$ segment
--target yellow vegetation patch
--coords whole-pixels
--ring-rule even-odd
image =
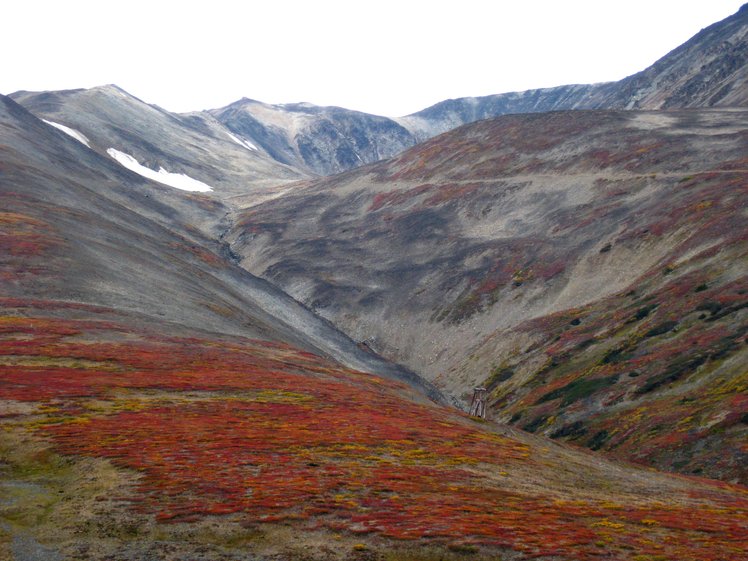
[[[3,229],[7,227],[29,226],[34,227],[41,227],[45,225],[44,223],[37,219],[21,213],[9,212],[0,212],[0,229]]]
[[[624,528],[624,524],[618,523],[613,522],[607,519],[603,519],[590,525],[593,527],[601,527],[615,529],[620,529]]]
[[[84,359],[63,357],[34,356],[20,355],[6,355],[0,357],[0,366],[19,366],[29,368],[52,368],[91,369],[107,371],[124,371],[123,367],[111,361],[96,361]]]

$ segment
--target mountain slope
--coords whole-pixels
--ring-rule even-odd
[[[684,44],[675,49],[643,71],[601,89],[600,99],[594,101],[595,107],[657,109],[696,107],[724,107],[748,105],[748,23],[748,3],[735,14],[704,29]]]
[[[393,119],[335,107],[321,107],[306,103],[271,105],[244,98],[223,108],[178,115],[144,103],[115,86],[57,92],[16,92],[12,97],[40,117],[84,135],[99,154],[115,148],[156,173],[161,167],[172,174],[183,174],[214,188],[217,197],[246,207],[284,191],[283,184],[310,176],[333,174],[394,156],[413,145],[464,124],[505,114],[581,109],[652,109],[685,107],[740,106],[747,105],[748,41],[748,8],[743,7],[738,13],[707,28],[645,70],[623,80],[607,84],[571,85],[486,96],[446,100],[409,116]]]
[[[0,307],[0,556],[5,559],[177,560],[300,559],[452,558],[471,553],[476,559],[632,559],[660,555],[691,561],[713,558],[747,559],[748,505],[744,489],[695,478],[678,478],[618,464],[530,435],[477,422],[422,397],[428,386],[359,349],[281,293],[235,267],[222,248],[190,224],[224,212],[221,204],[205,194],[182,194],[146,180],[41,121],[7,98],[0,97],[0,198]],[[390,379],[348,369],[309,350],[388,375]]]
[[[647,69],[617,82],[591,85],[573,85],[443,101],[433,106],[397,120],[421,141],[464,124],[505,114],[540,112],[575,109],[661,109],[695,107],[727,107],[748,105],[748,5],[744,5],[737,13],[704,29],[688,41],[660,59]]]
[[[336,560],[380,558],[411,559],[456,559],[468,554],[477,559],[633,560],[659,556],[687,561],[747,559],[748,502],[745,489],[694,478],[678,478],[620,465],[525,434],[474,422],[448,409],[413,401],[402,385],[345,369],[284,345],[238,339],[230,342],[200,337],[181,338],[159,332],[161,325],[138,330],[115,321],[53,319],[29,315],[3,318],[0,328],[0,398],[4,413],[0,420],[0,485],[6,491],[0,509],[0,553],[4,558],[169,559],[236,560],[241,559]]]
[[[11,97],[38,117],[69,128],[82,134],[87,138],[92,149],[105,156],[112,157],[107,151],[113,149],[132,157],[143,166],[156,171],[160,168],[175,174],[184,174],[213,188],[214,196],[224,200],[232,196],[261,196],[268,190],[272,191],[280,185],[306,177],[302,172],[283,165],[247,144],[206,113],[177,115],[145,103],[117,87],[111,85],[84,90],[72,90],[56,92],[16,92]]]
[[[246,99],[242,99],[224,108],[211,110],[211,114],[235,133],[251,139],[277,161],[320,175],[328,175],[393,156],[416,142],[413,136],[403,127],[391,119],[335,107],[321,107],[303,103],[277,106]]]
[[[693,457],[680,467],[720,477],[746,479],[740,443],[746,428],[735,423],[748,405],[736,397],[742,390],[744,312],[738,306],[745,288],[745,200],[748,110],[728,109],[660,112],[576,112],[507,116],[466,126],[424,143],[391,160],[323,180],[242,213],[229,239],[247,269],[270,280],[375,350],[420,372],[454,395],[469,399],[473,386],[488,382],[499,418],[553,434],[571,422],[591,420],[605,413],[602,403],[617,391],[632,406],[642,402],[643,388],[677,367],[674,348],[686,342],[697,357],[717,357],[693,364],[654,388],[644,402],[673,384],[685,392],[723,376],[728,386],[703,414],[681,425],[696,429],[724,409],[730,418],[714,426],[715,444],[731,447],[727,466],[714,466],[709,451],[698,449],[711,432],[698,430],[691,438]],[[591,379],[606,378],[589,386],[574,403],[579,412],[564,417],[565,399],[550,399],[521,419],[513,414],[533,400],[543,384],[569,383],[580,373],[554,369],[559,363],[554,337],[521,327],[533,317],[541,327],[545,318],[589,306],[609,322],[586,334],[600,344],[598,360],[623,337],[615,322],[628,318],[652,299],[663,308],[651,316],[675,328],[695,309],[714,299],[727,311],[708,326],[731,341],[722,351],[711,347],[716,339],[685,336],[674,345],[670,337],[649,337],[633,357],[656,355],[658,360],[640,359],[639,376],[614,387],[624,365],[588,371]],[[704,284],[708,285],[683,307],[682,292]],[[638,341],[654,327],[649,320],[636,324]],[[627,435],[632,443],[647,429],[642,422]],[[676,469],[680,461],[666,455],[659,466]],[[683,327],[698,333],[700,322],[689,316]],[[618,297],[633,291],[642,304]],[[697,380],[685,374],[702,366]],[[684,407],[679,415],[685,420],[692,408]],[[723,368],[718,362],[727,357],[733,362]],[[632,451],[624,457],[643,460]],[[684,274],[690,283],[679,286]]]
[[[403,126],[413,133],[420,142],[468,123],[508,114],[519,114],[591,108],[599,104],[594,101],[601,87],[600,85],[565,85],[563,86],[497,94],[489,96],[461,98],[446,100],[413,114],[397,119]]]
[[[427,391],[414,376],[358,348],[354,343],[279,290],[234,265],[227,246],[204,236],[201,229],[211,230],[229,210],[205,194],[185,194],[143,179],[39,120],[5,96],[0,99],[0,122],[3,128],[2,184],[0,194],[3,200],[3,297],[15,301],[39,302],[40,308],[65,309],[68,303],[92,306],[132,315],[137,325],[153,320],[174,322],[176,331],[216,332],[232,336],[246,336],[288,343],[334,357],[350,366],[408,380]]]
[[[327,175],[393,156],[406,148],[464,124],[502,115],[577,109],[650,109],[746,106],[748,102],[748,7],[744,7],[734,15],[710,26],[645,70],[617,82],[591,85],[569,85],[486,96],[446,100],[416,113],[395,120],[337,108],[318,107],[308,104],[269,105],[246,99],[210,112],[231,130],[250,139],[278,161],[318,174]]]

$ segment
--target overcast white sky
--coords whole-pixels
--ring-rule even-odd
[[[709,25],[736,12],[745,0],[484,0],[421,1],[413,0],[340,1],[332,0],[196,1],[132,0],[25,0],[4,3],[2,12],[0,91],[68,89],[114,83],[147,102],[178,112],[219,107],[245,96],[270,103],[306,101],[321,105],[334,105],[393,117],[411,113],[448,98],[484,95],[565,84],[616,80],[641,70]]]

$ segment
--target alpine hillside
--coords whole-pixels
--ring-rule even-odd
[[[6,97],[1,97],[0,119],[3,129],[2,191],[3,205],[3,296],[12,307],[18,301],[24,306],[66,310],[67,306],[109,310],[132,316],[138,325],[152,320],[173,322],[173,330],[201,331],[287,342],[308,350],[332,356],[353,367],[412,380],[422,388],[417,378],[358,348],[353,342],[272,285],[251,275],[234,264],[226,244],[202,234],[228,213],[226,208],[207,194],[186,193],[140,177],[40,120]]]
[[[737,106],[748,106],[748,5],[744,5],[736,14],[704,29],[690,40],[664,56],[647,69],[616,82],[590,85],[571,85],[488,96],[446,100],[426,109],[398,120],[421,141],[464,124],[509,113],[528,113],[575,109],[660,109],[694,107]]]
[[[35,117],[7,97],[0,97],[1,296],[0,339],[0,550],[3,559],[176,560],[433,558],[518,559],[632,559],[661,554],[689,561],[717,558],[745,559],[748,511],[744,488],[693,478],[678,478],[623,465],[518,431],[477,421],[423,397],[439,395],[413,375],[362,350],[283,293],[235,266],[223,247],[191,224],[213,213],[218,203],[207,193],[186,194],[141,177]]]
[[[610,84],[579,85],[448,101],[398,120],[309,103],[270,105],[245,98],[221,108],[176,115],[113,86],[0,96],[0,559],[12,561],[463,561],[748,561],[748,103],[746,78],[748,7],[709,27],[638,75]],[[467,415],[476,386],[485,389],[487,415]]]
[[[393,159],[329,178],[243,212],[228,238],[247,269],[270,280],[374,350],[414,369],[456,396],[468,398],[474,385],[489,384],[496,416],[530,429],[629,452],[625,456],[665,467],[702,470],[714,476],[745,480],[745,401],[737,398],[745,388],[745,355],[746,223],[748,111],[741,109],[694,109],[663,112],[586,111],[506,116],[469,125],[427,141]],[[687,402],[669,423],[643,422],[616,438],[602,421],[620,428],[620,418],[642,407],[660,411],[660,400]],[[672,454],[652,426],[667,434],[677,420],[684,431],[683,458]],[[708,388],[720,397],[698,400],[702,413],[694,415],[693,397]],[[710,467],[712,454],[726,458],[727,465]],[[567,384],[574,400],[551,391]],[[640,439],[644,438],[662,459],[649,456]],[[681,439],[671,439],[672,448],[682,447]],[[719,453],[730,442],[733,454]],[[714,449],[704,444],[714,434]]]

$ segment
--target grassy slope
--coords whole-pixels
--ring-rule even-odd
[[[493,397],[493,407],[499,417],[523,427],[654,466],[742,482],[748,481],[746,440],[748,436],[748,384],[746,336],[746,291],[748,280],[734,265],[746,262],[746,242],[729,239],[746,235],[727,220],[714,223],[725,233],[724,243],[709,247],[686,260],[672,262],[649,272],[625,291],[596,303],[527,322],[514,331],[526,335],[528,343],[517,346],[507,345],[507,334],[498,332],[476,347],[470,358],[482,367]]]
[[[77,558],[180,558],[228,559],[247,551],[290,558],[421,558],[417,552],[427,544],[435,558],[443,552],[567,559],[747,559],[748,499],[745,489],[693,478],[667,476],[610,462],[520,433],[498,431],[443,407],[413,402],[406,386],[344,369],[287,345],[257,341],[170,337],[159,330],[133,330],[124,316],[78,307],[79,319],[59,320],[60,307],[6,301],[0,326],[1,484],[7,498],[0,507],[0,552],[18,551],[21,536],[32,536],[38,546]],[[308,547],[302,549],[292,535],[306,536]]]
[[[503,330],[490,336],[474,347],[463,367],[484,371],[484,382],[492,389],[493,407],[500,418],[532,430],[662,468],[702,474],[743,483],[748,481],[746,439],[748,435],[746,348],[747,317],[746,304],[748,253],[746,223],[741,211],[748,201],[744,172],[699,174],[682,179],[671,192],[667,206],[619,237],[612,245],[640,245],[648,238],[680,232],[688,233],[662,260],[619,293],[581,307],[538,318],[520,325],[511,335]],[[521,345],[516,344],[518,333],[526,337]]]

